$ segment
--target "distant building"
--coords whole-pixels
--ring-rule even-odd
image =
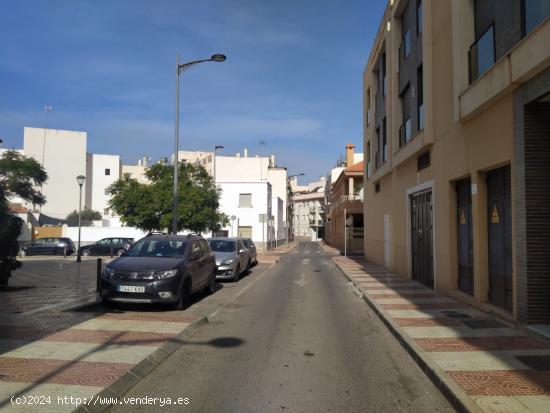
[[[77,175],[86,175],[87,132],[24,127],[24,143],[23,152],[25,156],[34,158],[43,166],[48,175],[48,179],[40,190],[48,202],[39,209],[41,213],[56,219],[65,219],[68,214],[79,208],[79,187],[76,181]],[[85,199],[86,189],[89,184],[85,182],[83,186],[83,203]]]
[[[275,157],[249,157],[246,148],[241,156],[240,152],[234,156],[216,156],[216,182],[222,191],[220,202],[220,210],[231,218],[229,225],[223,228],[219,235],[251,237],[257,245],[269,248],[274,247],[280,243],[285,242],[287,237],[286,230],[287,181],[285,168],[277,167],[275,163]]]
[[[150,166],[151,158],[147,156],[145,156],[138,160],[137,165],[121,165],[121,177],[126,175],[133,179],[134,179],[141,183],[148,183],[149,181],[145,174],[148,167]]]
[[[292,208],[292,223],[293,235],[295,240],[307,240],[316,241],[324,238],[325,234],[325,224],[324,213],[326,178],[322,176],[319,181],[303,186],[293,185]]]
[[[87,153],[86,176],[87,181],[85,206],[95,211],[99,212],[105,217],[109,217],[114,215],[109,206],[111,196],[108,190],[109,186],[121,177],[121,172],[122,168],[120,156],[116,155],[109,155],[95,154]]]
[[[179,161],[189,163],[195,165],[200,165],[204,167],[210,175],[213,175],[213,162],[214,152],[204,151],[178,151],[178,157]],[[173,163],[174,155],[172,153],[171,160],[172,165]]]

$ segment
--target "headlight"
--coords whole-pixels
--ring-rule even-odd
[[[173,270],[165,271],[155,272],[154,278],[158,280],[159,280],[170,278],[176,276],[178,270],[176,269]]]
[[[232,264],[235,260],[236,259],[226,259],[221,262],[221,265],[228,265]]]
[[[115,270],[109,267],[106,267],[103,272],[103,275],[108,278],[112,278],[114,276],[115,272]]]

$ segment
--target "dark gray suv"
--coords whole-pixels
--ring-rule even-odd
[[[207,293],[214,293],[216,282],[216,265],[215,258],[208,244],[201,236],[195,235],[182,236],[178,235],[153,235],[140,239],[127,251],[107,265],[102,273],[100,293],[103,301],[143,303],[172,303],[179,309],[186,307],[190,294],[204,289]]]

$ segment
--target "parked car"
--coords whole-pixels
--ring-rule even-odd
[[[210,238],[208,241],[211,249],[215,255],[217,268],[216,277],[217,279],[237,281],[242,273],[247,271],[250,266],[250,257],[249,252],[246,248],[242,240],[238,238],[227,238]]]
[[[258,264],[257,255],[257,249],[252,239],[248,238],[242,238],[243,242],[245,246],[249,251],[250,257],[250,266],[254,266]]]
[[[72,255],[76,250],[74,242],[70,238],[62,237],[48,237],[46,238],[40,238],[22,247],[22,251],[26,256],[37,255]]]
[[[117,255],[121,255],[122,253],[130,248],[134,241],[134,238],[104,238],[90,245],[82,246],[79,250],[81,255],[86,256],[96,256]]]
[[[201,290],[211,293],[215,292],[216,274],[215,257],[203,236],[195,235],[182,236],[178,235],[151,235],[139,240],[128,250],[108,264],[102,272],[100,294],[104,301],[119,302],[150,303],[171,303],[180,309],[185,307],[191,294]]]

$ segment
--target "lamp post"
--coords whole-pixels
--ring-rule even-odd
[[[178,158],[179,146],[179,77],[182,72],[188,68],[196,64],[213,61],[214,62],[222,62],[226,60],[226,56],[222,54],[214,54],[208,59],[193,61],[184,64],[180,64],[179,59],[179,55],[177,56],[176,73],[176,105],[175,128],[174,161],[174,176],[173,197],[172,220],[172,233],[177,235],[177,216],[178,194],[178,172],[179,162]]]
[[[289,197],[287,211],[287,245],[289,249],[290,244],[290,240],[291,228],[292,227],[291,222],[292,217],[293,209],[292,190],[290,186],[290,178],[306,175],[303,173],[297,173],[299,174],[289,175],[287,178],[288,182],[288,187]]]
[[[220,145],[216,145],[214,149],[213,158],[213,178],[215,186],[216,184],[216,154],[218,150],[221,151],[224,149],[224,146]]]
[[[81,262],[81,255],[80,251],[81,241],[81,215],[82,193],[82,188],[83,184],[85,181],[85,176],[81,175],[80,175],[76,177],[77,182],[79,186],[79,204],[78,225],[78,241],[77,258],[76,262]]]

